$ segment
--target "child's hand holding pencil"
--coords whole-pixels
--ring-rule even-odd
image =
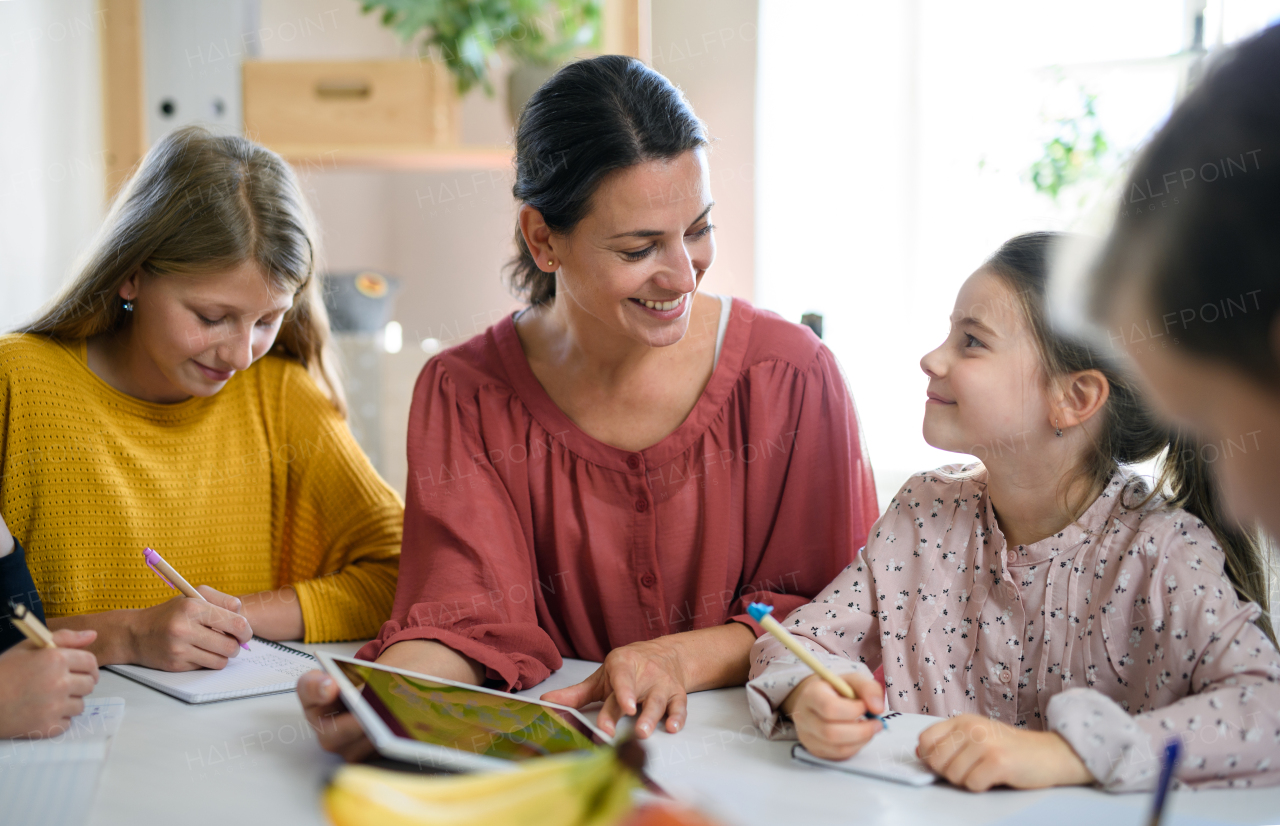
[[[859,673],[836,675],[770,616],[773,607],[756,603],[748,607],[750,615],[803,662],[816,672],[804,680],[788,695],[780,710],[792,719],[801,742],[810,753],[823,759],[842,760],[853,756],[886,725],[879,716],[885,712],[884,688],[872,675]]]

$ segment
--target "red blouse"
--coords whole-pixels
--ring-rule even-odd
[[[561,666],[563,656],[599,661],[616,646],[736,620],[761,633],[744,611],[750,601],[772,602],[781,617],[808,601],[856,557],[878,515],[874,484],[852,401],[834,357],[808,329],[735,299],[718,362],[696,406],[677,430],[646,450],[630,452],[601,443],[582,432],[545,392],[528,364],[511,317],[427,362],[416,385],[408,432],[409,478],[399,582],[391,618],[358,656],[374,660],[385,647],[411,638],[437,640],[486,666],[488,678],[513,691],[536,685]]]

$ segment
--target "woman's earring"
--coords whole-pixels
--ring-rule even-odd
[[[1060,438],[1063,434],[1063,432],[1059,426],[1057,421],[1055,419],[1055,435]]]
[[[554,259],[548,259],[547,266],[551,268],[555,268],[555,263]]]
[[[130,300],[126,300],[123,304],[123,310],[127,312],[133,312],[134,308],[134,303]]]

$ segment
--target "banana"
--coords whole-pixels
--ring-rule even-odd
[[[530,826],[603,826],[617,822],[632,809],[632,791],[640,786],[638,774],[644,753],[638,743],[627,741],[616,750],[604,747],[586,755],[570,755],[534,759],[512,771],[483,774],[421,776],[356,765],[341,767],[324,793],[324,806],[334,826],[495,826],[499,824],[526,824]]]

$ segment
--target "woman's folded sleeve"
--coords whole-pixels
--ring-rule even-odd
[[[741,595],[729,609],[730,620],[748,625],[758,636],[764,632],[746,611],[750,602],[773,604],[776,616],[783,616],[803,605],[846,566],[865,543],[879,512],[874,482],[854,404],[836,360],[825,346],[818,347],[812,362],[802,371],[775,372],[763,385],[769,389],[752,400],[761,407],[752,411],[753,432],[743,450],[749,460],[753,454],[768,465],[778,447],[790,447],[787,467],[780,494],[775,484],[748,487],[747,512],[768,523],[757,526],[768,538],[757,560],[749,560]]]
[[[1152,790],[1158,781],[1165,744],[1174,736],[1182,741],[1182,756],[1177,776],[1179,782],[1194,787],[1231,787],[1276,784],[1280,779],[1280,660],[1274,645],[1254,622],[1261,612],[1256,603],[1239,603],[1230,582],[1179,561],[1167,561],[1157,576],[1164,595],[1164,616],[1132,632],[1135,639],[1150,631],[1156,633],[1151,655],[1139,658],[1144,666],[1128,676],[1132,699],[1115,700],[1092,688],[1072,688],[1054,697],[1047,706],[1047,726],[1067,740],[1102,787],[1117,792]],[[1141,705],[1146,694],[1189,670],[1190,692],[1176,702],[1132,717],[1125,708]]]
[[[880,662],[874,610],[874,589],[869,567],[860,552],[857,559],[844,570],[811,603],[801,606],[779,623],[836,674],[862,673],[869,675]],[[814,672],[792,654],[769,633],[758,638],[751,651],[751,668],[747,691],[749,708],[756,726],[770,739],[795,738],[794,725],[778,711],[784,700],[799,683]]]
[[[408,448],[409,473],[400,578],[391,618],[357,656],[375,660],[386,647],[408,640],[435,640],[484,666],[488,683],[503,690],[520,690],[538,684],[563,664],[552,639],[538,626],[531,548],[513,500],[492,466],[485,460],[486,448],[476,423],[475,399],[462,399],[439,358],[426,365],[416,385],[409,425]]]

